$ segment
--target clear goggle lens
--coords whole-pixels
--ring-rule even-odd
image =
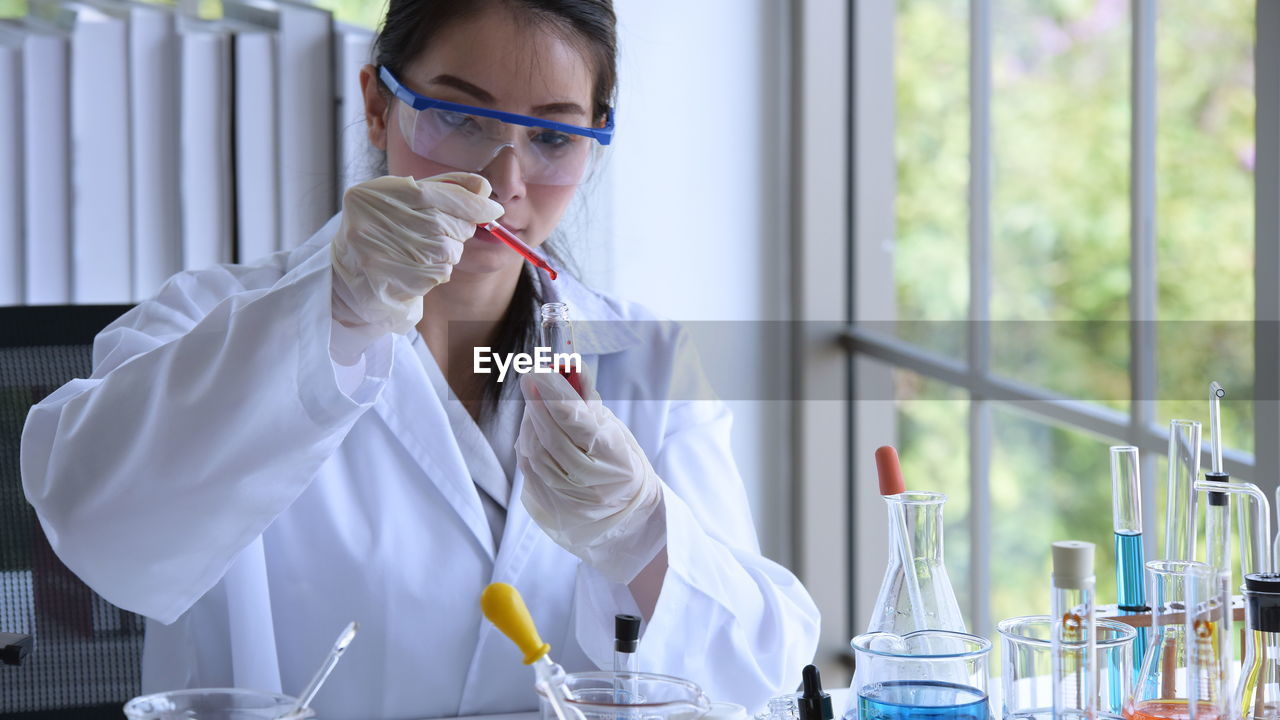
[[[519,162],[525,182],[530,184],[567,186],[578,185],[588,176],[597,150],[595,141],[587,137],[558,130],[506,123],[496,119],[436,108],[416,110],[405,102],[397,102],[400,129],[411,150],[421,157],[455,169],[472,172],[483,170],[506,148],[511,148]]]

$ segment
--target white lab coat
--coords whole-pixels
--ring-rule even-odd
[[[360,634],[314,704],[325,719],[413,718],[521,711],[536,707],[531,674],[512,643],[481,618],[478,595],[490,581],[510,582],[522,592],[554,657],[570,671],[611,666],[613,615],[638,610],[627,588],[611,582],[548,539],[519,502],[523,477],[516,472],[500,548],[495,543],[477,490],[442,406],[407,336],[383,336],[366,351],[355,380],[343,384],[329,354],[331,273],[327,245],[341,218],[335,217],[305,245],[248,266],[223,266],[181,274],[97,336],[92,377],[68,383],[32,409],[23,432],[21,462],[25,491],[61,560],[107,600],[148,617],[143,690],[224,686],[300,692],[347,621],[359,620]],[[640,668],[692,679],[712,697],[758,708],[773,694],[794,689],[817,644],[818,613],[794,575],[761,556],[741,481],[730,453],[730,415],[719,401],[689,401],[705,381],[678,326],[652,324],[645,338],[617,322],[577,342],[613,412],[626,423],[662,478],[670,564],[653,618],[646,623],[637,658]],[[645,310],[597,295],[567,277],[555,283],[577,320],[651,320]]]

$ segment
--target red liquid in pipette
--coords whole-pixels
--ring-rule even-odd
[[[540,257],[525,243],[503,226],[496,222],[477,226],[489,232],[525,258],[532,264],[546,272],[552,281],[557,278],[557,273],[547,262]]]
[[[529,246],[503,226],[496,221],[476,226],[489,232],[537,267],[547,272],[551,280],[557,279],[557,272],[544,260],[535,254]],[[463,187],[462,183],[446,178],[442,182]]]

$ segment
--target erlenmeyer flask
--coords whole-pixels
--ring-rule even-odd
[[[1224,611],[1217,573],[1205,563],[1185,561],[1151,561],[1146,564],[1149,578],[1153,628],[1132,700],[1126,705],[1124,715],[1129,720],[1221,720],[1227,717],[1227,699],[1222,692],[1222,638],[1229,625],[1223,623]]]
[[[921,630],[939,630],[966,633],[966,627],[943,561],[943,506],[947,499],[946,495],[934,492],[905,492],[885,497],[889,519],[889,556],[885,574],[867,632],[882,632],[902,635]]]

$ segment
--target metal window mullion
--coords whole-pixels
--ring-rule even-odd
[[[991,263],[990,240],[991,176],[990,118],[991,106],[991,0],[973,0],[970,4],[970,23],[969,105],[970,109],[969,244],[968,368],[974,388],[987,378],[990,366],[990,329]],[[991,409],[985,396],[971,390],[969,414],[970,566],[971,631],[984,636],[990,633],[991,612],[989,595],[991,542],[990,533],[991,510],[989,480],[992,442]]]
[[[1135,431],[1127,413],[1109,408],[1097,402],[1068,397],[1003,376],[991,374],[984,378],[974,379],[966,362],[935,354],[895,337],[850,325],[840,339],[847,350],[859,357],[872,358],[889,367],[901,368],[982,397],[988,404],[1003,403],[1025,414],[1033,415],[1044,422],[1082,431],[1111,441],[1133,443],[1145,454],[1162,455],[1167,445],[1167,431],[1153,422]],[[1225,469],[1235,478],[1252,481],[1256,474],[1254,455],[1228,447],[1224,452]]]
[[[1130,321],[1130,428],[1127,437],[1130,444],[1139,445],[1148,428],[1154,423],[1157,385],[1156,331],[1157,309],[1155,215],[1156,147],[1156,39],[1157,17],[1155,0],[1131,0],[1131,77],[1130,202],[1130,265],[1131,285],[1129,301]],[[1157,479],[1155,475],[1159,453],[1142,452],[1142,500],[1149,518],[1155,516]],[[1148,557],[1155,557],[1154,531],[1145,534]]]
[[[1280,369],[1280,4],[1274,0],[1256,0],[1255,89],[1256,94],[1255,235],[1255,337],[1254,356],[1255,392],[1254,439],[1257,482],[1268,495],[1274,492],[1280,469],[1280,382],[1277,373]]]

